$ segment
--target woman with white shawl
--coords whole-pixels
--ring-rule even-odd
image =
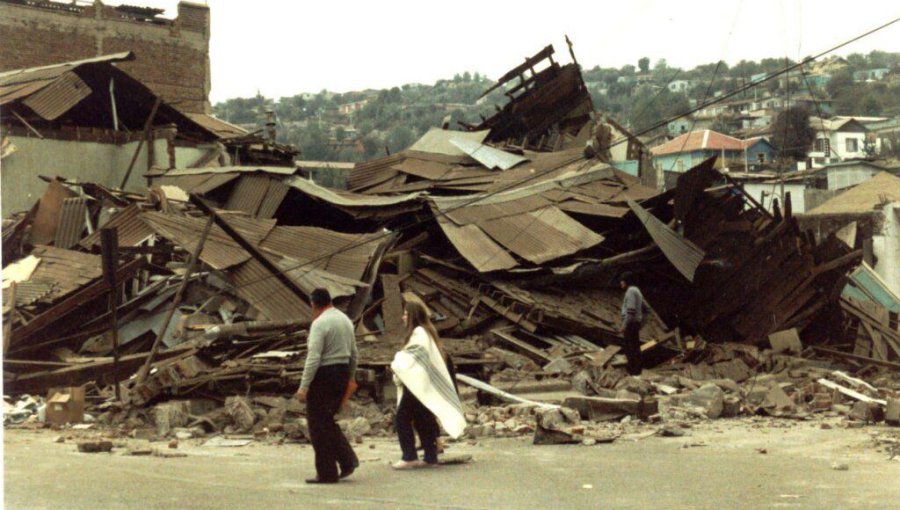
[[[465,420],[452,373],[452,363],[444,350],[436,330],[431,321],[426,305],[416,296],[405,295],[404,319],[408,332],[406,344],[395,356],[391,366],[398,389],[398,406],[395,419],[395,424],[402,452],[402,460],[392,465],[393,469],[408,469],[437,465],[439,423],[450,436],[456,438],[462,435],[466,426]],[[417,433],[424,449],[424,462],[418,459],[415,443]]]

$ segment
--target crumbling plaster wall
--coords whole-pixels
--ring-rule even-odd
[[[13,153],[3,158],[0,176],[0,188],[2,192],[2,216],[7,217],[14,212],[30,209],[42,195],[46,187],[46,182],[40,179],[38,175],[55,176],[86,182],[91,182],[107,186],[118,187],[127,170],[139,142],[135,141],[119,145],[112,143],[46,139],[21,136],[8,136],[15,149]],[[149,146],[145,143],[142,147],[125,189],[139,191],[146,188],[147,151]],[[188,167],[207,152],[210,148],[175,147],[176,168]],[[165,137],[154,140],[154,166],[169,168],[168,141]]]

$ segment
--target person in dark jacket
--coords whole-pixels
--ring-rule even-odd
[[[623,337],[624,335],[623,351],[627,359],[627,370],[630,375],[639,375],[642,371],[642,364],[640,332],[644,319],[650,314],[650,310],[646,303],[640,290],[635,284],[633,274],[625,271],[620,277],[620,287],[625,290],[621,312]]]

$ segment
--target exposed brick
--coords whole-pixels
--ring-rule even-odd
[[[156,24],[131,19],[109,6],[103,6],[99,13],[94,5],[84,7],[71,7],[67,4],[52,4],[56,9],[28,6],[0,0],[0,71],[45,65],[127,51],[133,51],[137,60],[118,64],[122,69],[139,79],[167,101],[175,103],[180,109],[191,112],[209,112],[208,96],[210,88],[209,39],[210,12],[207,6],[186,2],[179,2],[177,18]]]

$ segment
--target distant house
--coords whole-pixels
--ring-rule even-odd
[[[890,69],[886,68],[878,68],[854,72],[853,77],[854,81],[858,82],[879,81],[883,80],[885,76],[890,73]]]
[[[880,155],[900,152],[900,116],[896,117],[870,121],[861,121],[866,127],[868,131],[868,137],[874,141],[876,154]]]
[[[678,136],[692,130],[694,126],[694,119],[690,116],[686,116],[670,121],[667,125],[668,133],[672,136]]]
[[[695,85],[695,80],[673,80],[667,85],[668,91],[675,93],[683,93],[688,91],[692,89]]]
[[[746,167],[753,172],[774,160],[775,149],[764,137],[742,140],[712,130],[706,129],[683,134],[668,142],[651,149],[653,165],[657,170],[683,172],[698,164],[709,157],[716,156],[720,158],[719,164],[722,169],[732,166]]]
[[[353,114],[362,110],[368,102],[367,98],[362,100],[346,103],[339,106],[339,110],[340,114],[345,116],[349,116]]]
[[[830,119],[823,119],[816,117],[810,117],[810,124],[816,132],[815,139],[812,147],[807,156],[810,161],[810,168],[820,168],[833,163],[855,158],[861,158],[865,156],[865,146],[867,130],[862,123],[853,118],[841,117]]]
[[[769,74],[764,72],[763,73],[759,73],[751,75],[750,79],[752,83],[756,83],[760,82],[766,78]]]

